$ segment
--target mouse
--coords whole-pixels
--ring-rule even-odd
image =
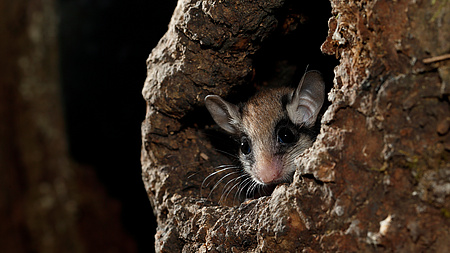
[[[271,186],[292,181],[293,175],[296,169],[295,159],[312,145],[318,133],[316,122],[324,101],[325,93],[325,85],[321,73],[312,69],[304,74],[297,87],[280,87],[264,89],[258,92],[245,103],[233,104],[216,95],[209,95],[205,97],[205,106],[218,126],[236,139],[239,145],[237,155],[243,171],[250,177],[254,186]]]

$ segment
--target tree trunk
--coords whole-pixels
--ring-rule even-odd
[[[56,2],[52,0],[34,1],[7,1],[0,1],[0,62],[0,222],[0,247],[2,252],[131,252],[136,250],[134,243],[121,229],[119,219],[119,204],[111,200],[97,180],[90,168],[84,168],[73,163],[68,155],[59,80],[57,26]]]
[[[331,1],[332,11],[327,38],[322,47],[322,52],[339,57],[340,61],[334,72],[334,84],[328,96],[331,103],[322,119],[321,131],[313,147],[298,159],[298,167],[292,183],[279,185],[271,195],[236,204],[234,194],[222,195],[226,182],[201,183],[218,165],[230,163],[229,158],[216,150],[217,142],[209,135],[212,123],[202,106],[205,95],[212,94],[237,96],[259,76],[252,58],[266,46],[265,42],[269,36],[279,39],[285,34],[275,32],[302,25],[302,18],[292,19],[294,13],[302,13],[289,1],[208,1],[180,0],[169,25],[169,30],[148,58],[148,74],[143,91],[147,104],[147,115],[142,127],[143,142],[142,155],[143,178],[158,221],[155,249],[160,252],[229,252],[301,252],[368,252],[385,251],[408,252],[450,252],[450,208],[450,106],[450,62],[444,56],[450,52],[450,5],[445,1]]]

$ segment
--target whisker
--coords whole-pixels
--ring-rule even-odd
[[[259,196],[262,196],[261,191],[262,188],[264,188],[262,185],[258,184],[257,186],[256,184],[256,189],[258,193]],[[254,193],[253,194],[254,196]]]
[[[241,202],[241,198],[242,190],[250,183],[252,179],[248,174],[244,173],[243,176],[245,179],[241,181],[238,185],[238,188],[235,193],[233,199],[233,206],[236,199],[237,200],[239,201],[237,202]]]
[[[237,155],[224,151],[224,150],[214,149],[216,151],[227,155],[236,159],[240,159],[239,158]]]
[[[246,186],[246,193],[245,194],[243,193],[246,199],[247,197],[248,199],[248,193],[254,183],[252,180],[248,186]]]
[[[236,166],[228,165],[223,165],[216,168],[222,167],[224,169],[221,169],[212,173],[205,178],[202,183],[201,188],[208,187],[209,185],[209,183],[208,183],[205,185],[204,185],[207,180],[211,177],[217,174],[227,170],[234,169],[236,168]]]
[[[201,172],[195,172],[193,173],[186,178],[189,179],[194,176],[200,173]]]
[[[256,188],[259,184],[257,181],[253,181],[249,188],[247,189],[246,196],[248,198],[254,195],[255,194],[253,194]]]
[[[249,198],[250,194],[250,193],[252,190],[252,189],[256,183],[255,181],[252,181],[250,185],[248,186],[245,196],[247,198]]]
[[[228,167],[232,167],[230,166],[236,167],[234,165],[230,165],[224,164],[226,165],[221,165],[214,168],[216,169]]]
[[[200,196],[203,196],[202,190],[207,187],[209,186],[209,185],[212,181],[207,182],[207,180],[213,176],[228,170],[232,170],[236,168],[235,166],[231,165],[222,165],[215,168],[223,168],[219,170],[212,173],[205,178],[202,183],[200,189]],[[206,182],[206,186],[205,184]]]
[[[230,190],[236,186],[238,184],[235,179],[236,179],[236,178],[232,180],[228,183],[232,182],[236,182],[233,185],[233,186],[228,187],[225,192],[224,190],[223,190],[220,198],[218,202],[219,204],[223,204],[225,202],[222,202],[226,199],[226,195],[224,199],[224,197],[225,193],[230,191],[227,190]]]
[[[229,176],[240,172],[234,171],[236,172],[232,172],[228,173],[219,180],[218,181],[211,190],[210,193],[207,198],[209,199],[210,198],[212,193],[215,189],[220,183],[222,181],[227,177],[229,177]]]
[[[242,190],[246,188],[247,186],[248,188],[248,185],[252,183],[252,179],[249,175],[247,179],[246,179],[241,183],[242,187],[241,186],[237,196],[240,197],[242,193]]]
[[[268,195],[268,191],[267,193],[268,187],[263,187],[265,186],[261,187],[262,191],[263,191],[263,195]],[[261,196],[261,193],[260,194]]]
[[[222,194],[226,192],[225,191],[229,190],[228,189],[227,187],[229,183],[230,184],[232,182],[233,182],[241,178],[242,177],[244,176],[242,175],[238,177],[232,179],[226,184],[225,185],[222,191]]]
[[[239,183],[235,183],[231,188],[231,186],[227,189],[225,190],[229,193],[226,194],[224,199],[227,199],[228,197],[228,196],[235,187],[239,185]],[[237,181],[242,178],[246,176],[245,174],[242,175],[234,179],[230,180],[231,181],[227,183],[227,184],[231,182],[232,181]],[[220,203],[223,197],[224,192],[225,193],[223,190],[222,195],[220,199],[219,202]],[[234,200],[233,203],[234,205]],[[226,188],[226,185],[225,186]]]
[[[242,191],[242,186],[248,179],[249,181],[249,176],[245,173],[241,176],[243,177],[247,177],[243,180],[239,180],[241,181],[237,184],[238,188],[235,193],[233,199],[233,205],[235,205],[235,201],[238,200],[238,204],[241,201],[239,192]],[[229,194],[231,191],[228,193]]]

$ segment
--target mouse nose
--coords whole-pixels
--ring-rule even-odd
[[[278,180],[281,176],[282,168],[282,164],[280,159],[278,158],[273,158],[269,159],[264,159],[260,161],[261,162],[255,164],[257,169],[257,175],[260,180],[265,184],[269,184]]]

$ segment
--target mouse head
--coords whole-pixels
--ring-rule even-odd
[[[310,71],[305,74],[296,89],[286,87],[263,91],[257,94],[242,106],[232,104],[215,95],[210,95],[205,98],[205,104],[216,123],[223,129],[229,133],[236,136],[240,141],[239,157],[244,169],[256,182],[264,185],[285,182],[290,180],[296,168],[294,162],[295,158],[312,145],[315,135],[312,130],[324,101],[324,83],[319,71]]]

